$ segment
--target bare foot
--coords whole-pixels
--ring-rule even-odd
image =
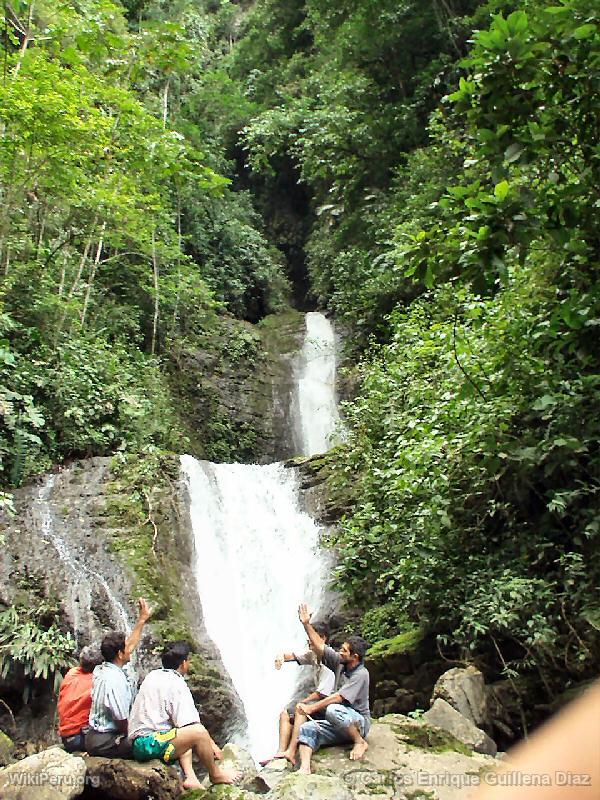
[[[367,742],[363,739],[359,742],[355,743],[350,754],[349,758],[352,760],[361,760],[365,754],[369,747]]]
[[[283,751],[279,757],[285,758],[292,766],[295,766],[296,762],[296,760],[295,755],[290,752],[291,751],[285,750],[287,751]]]
[[[219,768],[214,771],[210,778],[211,783],[219,785],[222,784],[234,784],[239,782],[242,777],[242,772],[239,771],[232,768]]]
[[[266,759],[259,762],[262,767],[266,766],[273,761],[279,759],[285,759],[293,766],[295,765],[296,761],[295,757],[291,755],[288,751],[278,751],[273,757]]]
[[[183,782],[183,789],[187,791],[188,790],[202,788],[202,785],[198,779],[195,777],[193,778],[185,779]]]
[[[307,767],[300,766],[300,767],[297,771],[297,773],[310,775],[311,774],[311,770],[310,766],[305,766]]]

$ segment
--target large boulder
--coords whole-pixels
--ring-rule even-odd
[[[181,790],[178,770],[155,760],[143,764],[132,760],[110,759],[86,756],[85,763],[87,770],[87,784],[100,795],[104,795],[111,800],[172,800],[180,795]]]
[[[479,727],[487,722],[487,704],[484,677],[482,673],[472,665],[466,668],[454,668],[447,671],[439,678],[435,684],[431,701],[432,705],[439,698],[445,701],[461,714]]]
[[[496,744],[485,732],[473,724],[473,722],[462,715],[445,700],[439,698],[434,701],[432,708],[424,714],[422,718],[427,724],[435,726],[449,732],[461,742],[476,752],[494,756],[497,752]]]
[[[391,714],[373,723],[368,739],[369,749],[361,762],[349,760],[350,748],[335,747],[322,749],[313,757],[313,768],[316,775],[342,778],[353,800],[405,800],[409,797],[425,796],[437,800],[467,800],[475,794],[482,773],[495,767],[497,762],[488,756],[476,753],[446,731],[399,714]],[[285,784],[282,780],[277,788]]]
[[[0,796],[4,800],[62,800],[70,800],[80,795],[85,787],[86,767],[84,759],[69,754],[59,747],[52,747],[0,770]]]

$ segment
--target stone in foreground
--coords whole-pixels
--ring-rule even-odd
[[[484,774],[496,766],[495,759],[472,751],[450,733],[399,714],[391,714],[374,722],[368,737],[369,749],[362,761],[349,760],[350,748],[328,748],[318,752],[313,759],[314,770],[319,775],[335,776],[343,780],[353,800],[406,800],[417,797],[426,797],[430,800],[468,800],[475,794]]]
[[[482,730],[475,726],[472,722],[457,711],[443,699],[437,698],[431,709],[424,714],[422,719],[428,724],[441,728],[449,732],[459,740],[476,752],[495,756],[497,752],[497,747],[494,741]]]
[[[347,786],[341,778],[316,774],[306,775],[297,772],[288,775],[280,781],[274,789],[268,794],[268,800],[353,800],[353,796]]]
[[[445,701],[461,714],[479,727],[486,722],[487,710],[487,705],[484,678],[482,673],[472,665],[466,668],[453,668],[442,674],[435,684],[431,700],[432,704],[439,698]]]
[[[26,758],[0,771],[0,797],[5,800],[71,800],[82,793],[85,785],[86,767],[83,758],[68,754],[62,748],[54,747]]]
[[[96,758],[87,756],[85,760],[88,772],[87,781],[90,786],[114,800],[172,800],[180,795],[180,785],[179,774],[175,768],[167,766],[157,759],[143,764],[132,760]]]

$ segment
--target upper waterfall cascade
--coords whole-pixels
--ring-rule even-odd
[[[283,650],[306,651],[306,639],[296,616],[299,603],[305,600],[315,613],[322,605],[329,564],[329,556],[319,550],[319,526],[300,507],[296,474],[277,462],[266,466],[201,462],[190,456],[181,456],[181,467],[190,494],[190,512],[196,550],[196,577],[207,631],[217,646],[246,712],[247,726],[244,737],[255,759],[274,754],[277,744],[277,724],[280,711],[292,698],[301,670],[294,664],[284,665],[280,672],[274,669],[274,656]],[[335,338],[332,326],[322,313],[306,314],[306,335],[297,377],[297,392],[292,401],[299,449],[306,455],[328,450],[339,423],[335,394]]]
[[[301,353],[298,374],[295,421],[296,425],[296,443],[298,454],[309,456],[328,451],[341,436],[341,426],[338,410],[335,386],[336,370],[336,339],[332,324],[323,314],[316,312],[306,313],[306,335]]]

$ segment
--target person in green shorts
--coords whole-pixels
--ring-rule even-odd
[[[184,773],[183,789],[201,788],[200,783],[193,769],[192,756],[194,750],[213,784],[234,784],[242,775],[238,772],[219,767],[215,760],[221,759],[221,752],[202,724],[190,691],[185,681],[190,665],[190,645],[184,641],[176,641],[165,644],[162,656],[163,668],[151,671],[144,680],[134,702],[129,720],[129,737],[132,742],[133,758],[142,762],[158,758],[169,765],[178,759]]]

